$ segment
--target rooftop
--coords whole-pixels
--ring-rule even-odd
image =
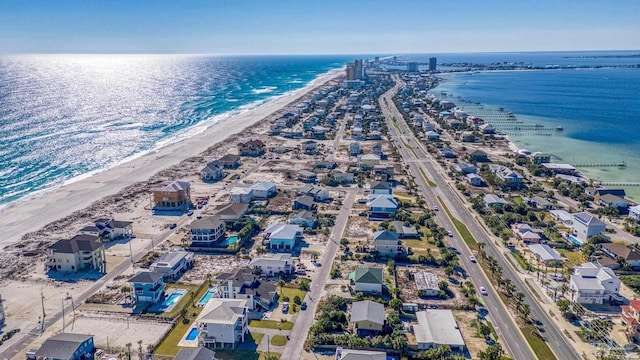
[[[370,321],[377,324],[384,324],[386,314],[384,309],[384,305],[380,303],[367,300],[363,301],[354,302],[352,305],[350,320],[351,322]]]
[[[543,261],[562,261],[563,257],[559,254],[552,248],[546,244],[533,244],[528,246],[529,250],[536,255]]]
[[[416,312],[418,323],[413,325],[414,333],[418,343],[450,345],[455,346],[464,346],[465,344],[455,319],[451,310],[441,309],[431,309],[424,311]]]
[[[62,239],[58,241],[49,247],[50,250],[51,248],[54,252],[59,253],[74,254],[80,252],[92,252],[102,247],[103,246],[98,237],[91,235],[81,234],[77,235],[70,239]]]
[[[84,342],[94,337],[91,335],[66,333],[61,333],[51,337],[45,341],[36,353],[36,358],[63,359],[71,359],[78,347]]]
[[[383,273],[381,268],[359,267],[354,270],[354,282],[358,283],[382,284],[383,280]]]
[[[127,281],[130,283],[134,283],[153,284],[164,277],[164,274],[159,272],[142,271],[138,273],[132,277]]]

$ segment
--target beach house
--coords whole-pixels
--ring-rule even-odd
[[[380,155],[374,154],[366,154],[362,155],[358,155],[358,166],[361,168],[366,169],[370,169],[374,166],[380,163],[381,159]]]
[[[399,237],[398,233],[392,231],[384,230],[374,232],[373,236],[375,248],[379,255],[384,256],[394,257],[402,252],[402,247],[399,241]]]
[[[533,244],[528,246],[529,251],[535,256],[537,260],[545,264],[545,266],[560,266],[564,258],[552,248],[546,244]]]
[[[393,221],[392,224],[394,231],[398,234],[399,238],[416,238],[420,237],[420,235],[417,230],[415,226],[411,225],[405,225],[405,223],[401,221]]]
[[[628,202],[624,199],[618,196],[611,194],[606,194],[601,196],[600,196],[598,201],[598,205],[606,207],[611,207],[615,208],[619,211],[628,208]]]
[[[341,347],[336,347],[336,353],[335,360],[388,360],[386,352],[382,351],[359,350],[355,349],[345,349]]]
[[[391,184],[385,181],[375,181],[370,184],[370,188],[371,194],[392,194],[392,191]]]
[[[357,142],[352,142],[349,146],[349,154],[352,156],[356,156],[361,153],[361,149],[359,143]]]
[[[576,237],[584,243],[590,237],[599,235],[606,230],[606,226],[603,222],[598,219],[593,215],[587,212],[581,212],[572,215],[573,221],[573,229]]]
[[[628,216],[632,218],[636,221],[640,221],[640,205],[636,205],[634,206],[630,206],[628,209]]]
[[[198,317],[195,322],[198,329],[198,341],[199,345],[214,349],[235,349],[236,345],[245,341],[245,336],[248,331],[248,308],[246,299],[229,299],[211,298]]]
[[[370,218],[387,218],[392,216],[397,210],[398,204],[392,195],[386,194],[379,194],[377,195],[370,195],[366,204],[368,212]]]
[[[150,271],[164,274],[164,280],[169,281],[175,281],[185,272],[192,268],[194,262],[193,257],[193,253],[181,250],[176,251],[170,251],[163,254],[148,267]]]
[[[484,200],[486,206],[491,207],[501,207],[508,204],[509,203],[505,200],[494,194],[485,194],[483,197],[483,202]]]
[[[470,173],[465,175],[465,178],[468,184],[472,186],[480,187],[484,185],[484,182],[482,177],[481,176],[474,173]]]
[[[380,303],[368,300],[353,302],[351,308],[350,322],[351,322],[358,333],[363,333],[378,332],[382,331],[385,321],[386,315],[384,305]]]
[[[272,197],[276,195],[277,190],[276,185],[272,182],[264,181],[266,182],[259,182],[252,185],[251,188],[253,192],[253,198],[262,199],[267,199]]]
[[[265,231],[265,241],[267,242],[270,249],[277,249],[288,250],[293,249],[297,241],[303,239],[303,228],[297,225],[287,224],[271,224]]]
[[[46,265],[47,269],[63,272],[75,272],[83,270],[95,270],[102,272],[106,272],[106,259],[103,245],[97,236],[91,235],[81,234],[75,236],[70,239],[61,239],[48,248],[49,253]]]
[[[440,292],[438,277],[437,275],[431,272],[425,271],[418,271],[413,274],[414,279],[418,293],[422,297],[432,297],[439,296]]]
[[[470,161],[475,162],[488,162],[489,160],[487,155],[484,151],[480,150],[470,150],[466,153]]]
[[[619,267],[617,260],[621,258],[627,263],[628,263],[631,268],[636,269],[640,269],[640,250],[620,243],[604,243],[600,245],[601,251],[615,261],[615,266],[607,266],[615,270]]]
[[[231,189],[230,196],[232,202],[237,203],[249,203],[252,201],[253,197],[253,189],[250,187],[235,187]]]
[[[216,161],[214,161],[209,163],[202,169],[201,174],[201,179],[205,182],[215,182],[220,180],[224,178],[226,174],[223,165]]]
[[[205,216],[190,223],[190,230],[191,246],[211,246],[222,238],[225,233],[225,224],[219,216]]]
[[[127,221],[116,220],[112,218],[102,218],[94,220],[94,225],[98,228],[100,232],[99,236],[107,239],[112,240],[123,238],[130,238],[133,234],[133,222]]]
[[[260,279],[254,272],[254,268],[241,268],[228,273],[221,273],[216,277],[216,281],[219,297],[227,299],[247,299],[247,308],[252,311],[259,309],[267,309],[275,302],[277,293],[276,289],[276,285]]]
[[[152,207],[155,212],[170,212],[179,211],[184,212],[192,205],[191,200],[190,185],[188,182],[178,181],[167,181],[158,186],[151,189],[152,195]]]
[[[295,210],[311,210],[315,208],[314,198],[308,195],[302,195],[293,200],[292,205],[292,209]]]
[[[449,346],[453,351],[463,351],[465,347],[465,343],[453,314],[451,310],[447,309],[431,309],[424,311],[420,311],[416,313],[418,323],[413,325],[413,331],[416,341],[418,350],[424,350],[432,348],[436,348],[443,345]]]
[[[315,154],[317,150],[317,142],[312,140],[309,140],[301,142],[300,147],[301,145],[301,150],[306,154]]]
[[[244,216],[248,212],[249,204],[245,203],[230,203],[221,207],[220,207],[215,210],[215,215],[219,217],[222,221],[229,222],[233,222],[238,220]]]
[[[27,353],[27,359],[71,360],[85,360],[94,358],[95,350],[93,335],[69,333],[63,333],[52,336],[43,342],[39,349],[32,353]]]
[[[241,156],[259,156],[265,153],[265,143],[260,140],[256,140],[252,139],[248,141],[238,143],[238,151]]]
[[[590,262],[574,267],[574,274],[570,276],[570,283],[569,287],[572,291],[572,300],[582,304],[603,304],[608,301],[619,299],[620,280],[618,278],[610,268],[600,266],[600,265]]]
[[[154,304],[161,300],[164,290],[164,273],[158,272],[143,271],[138,273],[129,279],[128,282],[132,284],[132,291],[137,303],[149,303]]]
[[[356,292],[378,293],[382,293],[383,276],[383,272],[381,268],[363,267],[357,267],[355,271],[349,274],[349,279],[353,282]]]
[[[330,196],[329,192],[325,189],[321,187],[312,185],[305,185],[299,189],[299,193],[307,195],[312,197],[316,201],[323,201],[327,200],[331,197]]]
[[[196,348],[182,348],[176,355],[173,360],[217,360],[215,357],[215,352],[207,348],[203,347],[198,347]]]
[[[214,161],[214,163],[221,165],[224,169],[237,169],[241,164],[241,158],[239,155],[231,154],[227,154],[222,157]]]
[[[315,183],[317,180],[317,174],[313,172],[306,170],[299,170],[297,176],[298,174],[298,180],[299,180],[306,183]]]
[[[290,215],[288,219],[288,223],[291,224],[298,225],[302,226],[306,228],[314,228],[316,223],[316,217],[313,212],[306,210],[300,210]]]
[[[252,259],[249,264],[249,268],[256,270],[256,269],[260,269],[260,274],[267,276],[273,276],[278,274],[282,274],[287,275],[293,273],[294,269],[290,254],[282,253],[281,254],[277,254],[271,257],[260,257]]]
[[[517,187],[521,186],[523,183],[523,177],[517,172],[507,167],[500,165],[495,165],[491,164],[493,165],[489,165],[490,170],[500,179],[508,186]]]

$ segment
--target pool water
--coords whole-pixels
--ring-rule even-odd
[[[234,235],[227,238],[223,241],[220,243],[226,246],[228,246],[237,242],[238,241],[238,237]]]
[[[572,243],[578,246],[582,246],[583,245],[582,241],[581,241],[577,238],[572,235],[570,235],[569,237],[568,235],[568,240]]]
[[[184,293],[179,291],[175,291],[177,292],[172,293],[169,297],[164,300],[162,304],[163,306],[168,308],[169,307],[175,306],[180,298],[184,295]]]
[[[191,341],[196,339],[198,335],[198,329],[194,327],[195,328],[191,328],[187,335],[185,339]]]
[[[206,305],[213,295],[217,292],[217,288],[213,287],[212,287],[200,298],[197,304],[198,306],[202,306]]]

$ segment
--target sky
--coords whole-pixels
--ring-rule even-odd
[[[369,0],[137,0],[0,0],[0,53],[170,53],[233,54],[395,54],[420,53],[585,50],[640,50],[640,0],[464,0],[442,1],[420,0],[387,1]]]

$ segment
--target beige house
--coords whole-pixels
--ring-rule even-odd
[[[368,330],[369,331],[381,331],[384,325],[386,314],[383,304],[367,300],[355,302],[352,305],[350,321],[354,324],[358,331]]]
[[[241,156],[257,156],[261,155],[265,153],[265,143],[260,140],[252,140],[245,142],[238,143],[238,151]]]
[[[190,184],[188,182],[176,181],[168,181],[159,186],[152,189],[152,204],[154,211],[159,211],[186,210],[191,204]]]
[[[106,272],[106,266],[104,248],[98,237],[93,235],[79,234],[70,239],[63,239],[58,241],[49,247],[49,257],[46,265],[49,269],[62,272],[75,272],[83,270],[97,270],[101,272]]]

